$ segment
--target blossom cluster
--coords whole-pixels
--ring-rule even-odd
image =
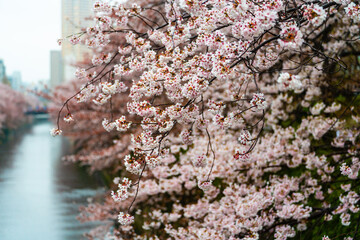
[[[311,235],[311,224],[339,221],[339,225],[353,227],[352,214],[357,213],[359,199],[356,186],[360,165],[357,143],[359,139],[358,115],[356,95],[345,86],[353,84],[352,73],[356,76],[358,68],[347,68],[347,63],[358,64],[353,60],[359,48],[353,40],[359,35],[359,27],[351,24],[357,22],[358,3],[345,1],[321,1],[317,2],[274,0],[257,2],[241,0],[231,1],[220,0],[200,1],[177,0],[161,2],[156,0],[144,1],[139,0],[132,4],[98,2],[94,4],[96,25],[68,41],[83,43],[94,50],[94,57],[88,60],[90,67],[77,69],[76,76],[83,84],[78,93],[66,99],[75,99],[97,113],[92,126],[99,135],[99,144],[89,135],[85,142],[97,148],[96,152],[84,144],[90,152],[78,157],[82,161],[102,169],[111,168],[113,177],[125,177],[104,204],[90,204],[85,210],[101,220],[117,218],[121,226],[111,231],[114,239],[151,237],[161,239],[168,237],[175,239],[284,239],[291,238],[302,232]],[[61,108],[60,113],[65,107],[74,114],[78,108],[67,101]],[[339,85],[339,78],[346,83],[339,92],[331,88]],[[73,120],[86,120],[86,115],[73,114]],[[131,231],[133,222],[143,230]],[[60,123],[53,133],[61,130]],[[85,214],[83,219],[92,219]],[[351,184],[338,186],[343,182]]]
[[[131,182],[133,182],[127,178],[123,178],[121,182],[122,183],[118,183],[120,181],[116,179],[114,179],[115,181],[113,182],[117,182],[118,184],[118,188],[119,188],[116,192],[116,193],[113,191],[112,190],[111,195],[115,202],[116,201],[122,201],[128,198],[129,197],[129,193],[128,190],[131,186]]]

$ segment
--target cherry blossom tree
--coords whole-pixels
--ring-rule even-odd
[[[294,237],[301,239],[357,239],[360,221],[359,208],[359,104],[359,37],[360,8],[358,1],[307,1],[267,0],[263,1],[189,0],[160,1],[156,0],[122,4],[99,2],[94,3],[96,25],[61,41],[69,40],[73,44],[84,44],[95,51],[90,65],[79,67],[75,75],[80,79],[64,88],[57,99],[60,106],[56,113],[57,127],[51,131],[54,136],[60,134],[65,127],[76,133],[85,152],[73,156],[73,160],[83,160],[94,169],[110,168],[110,175],[114,177],[112,191],[102,204],[93,203],[83,208],[82,221],[114,220],[114,229],[108,233],[114,239],[283,239]],[[97,229],[91,233],[94,238],[104,231]],[[62,117],[67,122],[75,121],[66,127]],[[65,95],[73,89],[73,94]],[[83,128],[87,134],[81,135]],[[103,129],[99,131],[100,121]]]
[[[0,83],[0,132],[5,129],[12,129],[19,126],[20,124],[24,122],[25,118],[25,112],[28,105],[28,102],[24,95],[16,91],[12,90],[10,86]]]

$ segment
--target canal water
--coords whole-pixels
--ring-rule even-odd
[[[71,152],[70,144],[62,137],[52,137],[48,131],[54,126],[46,119],[36,119],[32,125],[13,133],[0,143],[0,240],[69,240],[86,239],[82,234],[97,226],[92,223],[82,224],[76,220],[79,206],[86,204],[89,199],[95,195],[101,195],[104,191],[86,171],[72,164],[65,164],[60,158]]]

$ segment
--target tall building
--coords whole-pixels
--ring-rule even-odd
[[[63,75],[64,71],[63,66],[63,61],[61,51],[57,51],[53,50],[50,53],[50,88],[52,88],[52,89],[63,82]]]
[[[22,83],[21,72],[17,71],[14,71],[10,77],[8,77],[10,82],[10,84],[12,88],[13,89],[17,91],[20,91],[21,89]]]
[[[5,67],[4,62],[1,58],[0,60],[0,83],[5,83],[6,75],[6,69]]]
[[[93,0],[62,0],[62,37],[63,39],[74,34],[84,31],[88,27],[93,25],[92,17]],[[62,45],[62,56],[64,63],[64,81],[71,80],[74,76],[75,67],[72,66],[78,62],[85,60],[84,59],[84,54],[90,53],[90,50],[84,46],[80,45],[73,45],[68,41],[64,41]]]

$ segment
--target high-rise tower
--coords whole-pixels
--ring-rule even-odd
[[[58,85],[62,83],[64,79],[63,74],[64,70],[63,66],[63,62],[61,52],[59,51],[52,50],[50,53],[50,88],[53,88]]]
[[[62,39],[85,30],[89,26],[93,25],[93,20],[92,22],[93,14],[92,10],[93,4],[93,0],[62,0]],[[64,63],[64,79],[65,81],[69,80],[73,78],[74,69],[73,64],[83,61],[85,53],[86,54],[91,52],[85,46],[79,45],[73,45],[68,41],[64,41],[62,45],[62,56]]]
[[[6,70],[4,62],[1,58],[0,61],[0,83],[4,83],[6,78]]]

